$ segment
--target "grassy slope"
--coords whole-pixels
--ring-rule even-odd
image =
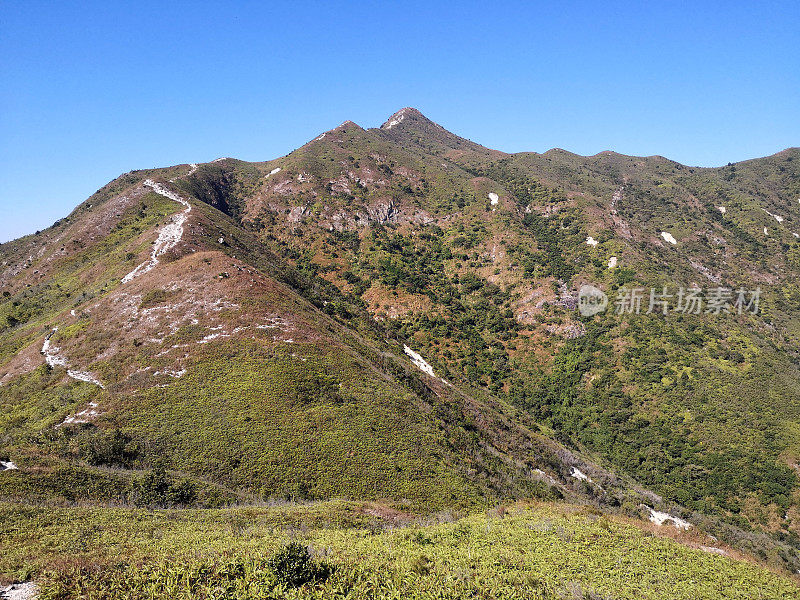
[[[457,503],[473,500],[476,490],[458,474],[455,456],[443,457],[428,420],[420,412],[415,395],[376,371],[371,379],[362,378],[372,367],[353,351],[330,338],[328,318],[285,288],[259,296],[227,298],[304,318],[303,337],[325,336],[327,344],[273,342],[271,330],[266,330],[253,342],[202,344],[192,355],[189,375],[163,387],[147,384],[131,394],[130,385],[120,381],[112,393],[64,378],[64,370],[41,367],[12,381],[3,391],[4,456],[13,454],[21,466],[33,468],[81,457],[79,444],[91,443],[92,432],[79,436],[52,427],[93,399],[103,405],[102,427],[120,429],[144,447],[143,465],[152,456],[165,452],[174,468],[267,496],[380,496]],[[121,324],[107,321],[117,315],[104,309],[110,298],[125,296],[115,281],[97,297],[82,295],[80,299],[93,301],[91,313],[53,337],[53,343],[66,347],[71,360],[79,360],[82,349],[93,349],[87,361],[108,345],[108,332],[121,330]],[[113,382],[128,361],[159,367],[153,355],[175,343],[197,342],[209,329],[189,326],[174,332],[159,347],[139,350],[139,356],[126,355],[124,341],[113,340],[123,346],[109,364],[83,362]],[[38,308],[23,325],[7,330],[6,338],[39,344],[63,306],[49,299],[47,288],[22,293],[36,301]],[[107,261],[118,269],[115,256],[106,246],[120,253],[125,245],[112,235],[67,263],[53,267],[55,284],[77,264],[108,275]],[[124,486],[112,478],[107,493],[93,489],[97,500],[117,499]],[[123,221],[119,231],[142,229],[153,224],[142,217],[134,223]],[[180,273],[184,267],[174,263],[158,267]],[[163,203],[161,197],[150,193],[142,201]],[[37,335],[29,341],[22,331],[23,327]],[[135,339],[127,341],[130,352],[137,352]],[[3,488],[13,497],[16,483]],[[84,497],[86,487],[79,484],[78,497]],[[208,268],[215,273],[220,269],[211,262]],[[195,260],[194,272],[204,263]],[[75,490],[65,490],[69,499]]]
[[[126,597],[347,598],[399,597],[406,598],[577,598],[594,592],[596,598],[634,599],[800,598],[793,581],[748,564],[692,549],[665,538],[655,537],[633,525],[584,511],[543,504],[516,507],[437,524],[385,529],[386,523],[368,513],[373,507],[337,501],[313,505],[207,511],[165,511],[105,510],[74,508],[52,511],[3,505],[0,511],[5,551],[0,559],[0,571],[5,577],[38,576],[43,598],[74,597],[112,598],[123,592]],[[335,567],[334,575],[313,589],[287,590],[277,584],[265,561],[275,550],[293,538],[312,547],[316,554]]]

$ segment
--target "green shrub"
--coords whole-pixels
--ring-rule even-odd
[[[166,502],[171,482],[162,464],[157,464],[147,473],[140,479],[136,483],[134,487],[135,503],[143,506],[160,505]]]
[[[297,542],[292,542],[276,553],[269,561],[268,565],[275,575],[278,581],[289,587],[298,587],[307,583],[324,581],[331,574],[331,569],[326,563],[319,563],[313,560],[307,547]]]
[[[140,309],[157,305],[165,301],[167,297],[167,293],[165,290],[156,288],[150,290],[143,295],[140,305]]]
[[[83,449],[83,454],[90,465],[118,466],[129,467],[139,455],[139,446],[132,441],[130,437],[116,429],[111,433],[101,432],[90,439]]]
[[[166,471],[163,462],[158,461],[151,470],[134,483],[132,498],[135,505],[142,506],[173,507],[188,506],[193,505],[197,498],[196,486],[191,481],[184,479],[176,483]]]

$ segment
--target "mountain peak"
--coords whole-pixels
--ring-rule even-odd
[[[404,107],[390,116],[388,120],[381,126],[381,129],[389,130],[403,122],[407,118],[420,119],[425,121],[429,121],[420,111],[412,107]]]
[[[350,120],[347,120],[336,127],[324,132],[309,142],[307,143],[311,143],[323,140],[329,135],[339,133],[343,133],[364,132],[363,128],[356,123]]]
[[[394,113],[377,131],[383,136],[397,143],[422,147],[425,151],[438,155],[447,155],[451,153],[476,152],[481,155],[494,154],[500,154],[454,134],[448,131],[442,126],[426,117],[418,109],[411,107],[405,107]]]
[[[358,124],[351,120],[346,120],[338,126],[330,131],[339,131],[344,130],[355,129],[361,131],[364,129],[358,125]]]

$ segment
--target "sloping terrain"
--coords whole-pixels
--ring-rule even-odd
[[[364,130],[349,121],[281,159],[227,171],[230,213],[266,243],[277,246],[300,270],[329,280],[393,332],[414,344],[444,377],[482,387],[526,411],[573,443],[582,443],[673,498],[702,510],[720,510],[750,523],[772,519],[750,501],[787,516],[797,489],[794,465],[798,388],[797,317],[800,220],[798,150],[717,169],[690,168],[659,157],[635,158],[607,152],[587,159],[558,150],[505,156],[453,135],[412,109],[402,109],[378,129]],[[665,292],[675,308],[679,290],[699,287],[708,295],[720,287],[729,298],[720,314],[701,314],[614,315],[615,298],[626,287],[641,286],[646,313],[650,287]],[[613,309],[593,319],[581,319],[575,310],[578,288],[588,282],[607,290]],[[758,315],[752,315],[756,293],[760,298]]]
[[[13,547],[0,557],[0,572],[33,567],[41,574],[38,587],[43,597],[116,599],[123,590],[126,598],[352,598],[521,598],[541,600],[580,599],[688,599],[705,598],[785,600],[800,597],[800,590],[791,579],[758,567],[731,549],[710,548],[690,533],[663,534],[658,526],[644,527],[623,519],[599,515],[594,509],[544,503],[501,506],[486,513],[459,518],[445,515],[422,522],[384,514],[368,503],[336,501],[301,505],[197,511],[73,508],[51,510],[0,505],[0,524],[13,521],[22,527],[0,531]],[[302,541],[332,570],[328,576],[298,587],[286,586],[270,566],[270,557],[289,540]]]
[[[800,298],[800,150],[715,169],[690,168],[659,157],[627,157],[608,152],[585,158],[559,150],[508,155],[464,140],[407,107],[373,130],[347,122],[281,158],[258,164],[231,159],[126,173],[46,230],[0,246],[0,461],[0,499],[17,503],[219,507],[235,503],[343,498],[380,501],[402,511],[484,506],[515,498],[564,499],[651,521],[701,529],[779,569],[800,569],[800,373],[798,305]],[[647,313],[650,287],[675,304],[680,288],[730,289],[724,311]],[[587,318],[577,312],[578,288],[591,283],[608,293],[610,310]],[[616,314],[617,296],[634,287],[643,288],[642,314]],[[739,296],[751,300],[758,287],[759,312],[733,304]]]
[[[242,199],[241,221],[268,242],[277,242],[298,267],[326,278],[364,304],[373,316],[416,345],[444,377],[476,384],[524,409],[574,443],[586,444],[650,485],[701,510],[717,509],[738,515],[755,493],[769,510],[784,513],[795,503],[794,428],[798,416],[797,291],[800,215],[797,148],[767,158],[716,169],[689,168],[659,157],[637,158],[605,153],[587,159],[556,150],[543,154],[502,155],[452,135],[411,109],[403,109],[379,129],[364,130],[348,122],[280,160],[253,167],[272,174],[254,182]],[[601,285],[613,301],[624,286],[642,286],[646,313],[650,287],[666,290],[674,308],[680,288],[727,289],[728,301],[721,314],[672,314],[665,317],[605,314],[585,320],[574,310],[582,283]],[[766,518],[755,505],[742,518],[752,523]],[[758,289],[761,310],[754,316],[748,307]]]
[[[585,462],[540,433],[536,424],[494,398],[464,393],[447,381],[418,369],[424,360],[376,326],[366,313],[332,287],[282,264],[269,249],[214,206],[213,190],[218,186],[229,209],[224,168],[213,165],[174,178],[177,169],[138,173],[111,184],[61,223],[40,235],[39,246],[26,239],[7,245],[6,327],[3,339],[3,453],[21,467],[1,480],[5,497],[52,502],[131,502],[131,477],[158,460],[200,486],[204,503],[277,498],[323,498],[337,496],[402,500],[413,506],[459,506],[511,497],[581,495],[585,493],[569,475],[574,465],[586,469]],[[630,487],[599,467],[593,468],[623,495]],[[67,253],[66,244],[81,248]]]

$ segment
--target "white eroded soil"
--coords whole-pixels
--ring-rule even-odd
[[[127,283],[133,279],[153,269],[159,262],[158,257],[175,247],[181,241],[184,231],[183,226],[186,221],[191,210],[191,206],[189,202],[157,182],[147,179],[144,184],[160,195],[179,203],[187,208],[179,214],[174,216],[169,223],[162,228],[153,246],[150,259],[140,264],[132,271],[123,277],[122,284]]]
[[[45,358],[46,363],[51,367],[68,367],[67,358],[59,354],[60,349],[51,345],[51,338],[59,328],[55,327],[45,338],[41,351]],[[95,377],[90,373],[71,369],[67,369],[68,376],[74,379],[96,385],[104,389],[104,385]]]
[[[680,529],[687,530],[692,527],[692,524],[687,521],[671,515],[667,513],[661,512],[649,507],[646,507],[650,512],[649,520],[657,525],[662,526],[671,522],[676,529]]]

